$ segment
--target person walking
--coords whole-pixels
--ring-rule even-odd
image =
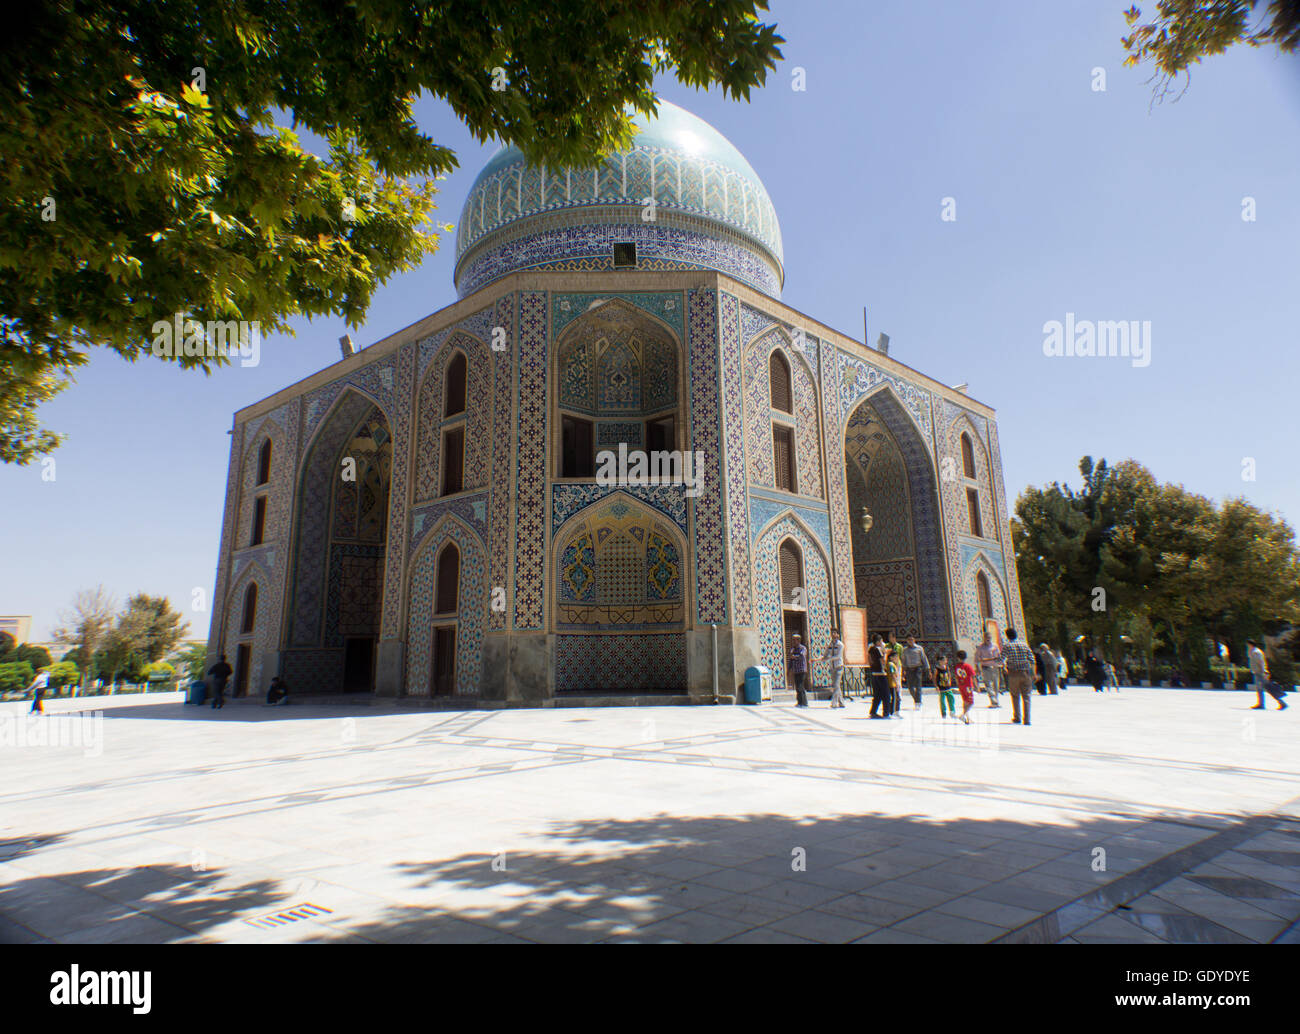
[[[832,628],[830,634],[830,641],[827,646],[822,659],[830,664],[832,691],[831,708],[844,707],[845,703],[841,691],[841,682],[843,671],[843,645],[837,629]]]
[[[1018,640],[1016,630],[1009,628],[1006,632],[1006,641],[1001,653],[1007,676],[1007,691],[1011,695],[1013,711],[1012,724],[1030,725],[1031,692],[1033,687],[1035,668],[1035,654],[1028,646]]]
[[[979,676],[989,697],[991,709],[1000,707],[998,701],[1002,670],[1001,650],[993,641],[991,632],[986,628],[984,634],[983,642],[976,648],[975,660],[979,670]]]
[[[1044,689],[1039,691],[1044,695],[1058,695],[1058,659],[1047,643],[1040,643],[1038,654],[1043,675],[1043,681]]]
[[[1085,663],[1085,676],[1088,682],[1093,685],[1095,692],[1103,692],[1105,681],[1105,669],[1100,657],[1094,647],[1087,655]]]
[[[1057,654],[1057,670],[1059,687],[1063,690],[1068,688],[1069,668],[1068,664],[1063,653]]]
[[[957,660],[956,675],[958,688],[963,704],[963,710],[960,718],[966,725],[970,723],[969,714],[973,706],[976,680],[975,668],[967,661],[967,653],[963,650],[959,650],[956,655]]]
[[[887,719],[892,715],[891,699],[888,687],[886,654],[887,649],[882,637],[878,634],[868,651],[868,661],[872,690],[872,702],[869,717],[873,719],[883,718]],[[883,706],[883,714],[877,713]]]
[[[43,698],[50,682],[48,670],[43,669],[37,673],[32,682],[27,688],[33,691],[33,701],[30,713],[44,714],[43,707]]]
[[[1107,686],[1116,692],[1120,692],[1120,688],[1117,676],[1117,670],[1116,666],[1108,662],[1105,663],[1106,681]]]
[[[233,673],[233,669],[227,662],[226,655],[221,655],[217,664],[210,668],[208,673],[213,679],[213,696],[212,705],[213,709],[224,708],[224,692],[227,681]]]
[[[940,654],[933,669],[934,682],[939,698],[941,718],[950,716],[957,717],[955,702],[952,686],[952,674],[946,654]]]
[[[1265,655],[1258,640],[1248,640],[1248,660],[1257,693],[1257,704],[1250,709],[1266,709],[1264,695],[1266,691],[1277,700],[1279,710],[1288,708],[1281,689],[1272,682]]]
[[[902,651],[902,660],[907,687],[917,710],[921,709],[924,683],[930,676],[930,665],[924,648],[918,645],[914,636],[907,636],[907,645]]]
[[[807,649],[803,646],[800,634],[792,634],[793,645],[789,658],[789,671],[792,677],[797,697],[797,707],[804,708],[808,707],[807,697],[805,685],[808,663],[807,658]]]

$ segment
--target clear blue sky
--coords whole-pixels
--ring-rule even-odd
[[[870,337],[890,333],[895,357],[947,383],[969,382],[972,395],[998,409],[1007,491],[1077,477],[1078,457],[1136,458],[1163,479],[1215,498],[1240,495],[1295,522],[1300,515],[1294,412],[1300,375],[1300,61],[1268,50],[1235,49],[1200,66],[1185,97],[1150,110],[1146,71],[1122,68],[1123,0],[1054,0],[1050,2],[775,2],[770,14],[787,40],[784,61],[747,106],[664,82],[661,94],[710,121],[742,151],[765,182],[782,223],[787,275],[783,301],[833,327],[860,338],[863,305],[870,309]],[[190,611],[192,589],[213,590],[232,412],[336,361],[343,321],[320,320],[264,344],[262,365],[203,376],[99,354],[66,392],[43,410],[45,425],[67,433],[52,483],[41,481],[41,465],[0,469],[0,613],[34,615],[33,639],[44,639],[76,591],[101,582],[121,599],[136,590],[168,595],[206,637],[209,613]],[[451,235],[440,252],[378,292],[357,344],[369,344],[453,302]],[[1046,358],[1042,325],[1069,312],[1081,319],[1151,321],[1152,362],[1141,369],[1122,359]],[[442,184],[439,219],[453,223],[477,170],[494,149],[475,144],[441,102],[420,105],[421,125],[459,153],[461,167]],[[956,199],[956,222],[939,218],[944,197]],[[1245,196],[1256,198],[1257,221],[1240,218]],[[1256,459],[1256,481],[1242,481],[1243,457]],[[1091,89],[1096,66],[1106,70],[1106,92]],[[806,72],[806,91],[791,89],[796,66]]]

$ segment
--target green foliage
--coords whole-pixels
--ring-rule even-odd
[[[141,670],[142,679],[149,681],[163,681],[173,679],[176,671],[172,665],[161,661],[146,664]]]
[[[207,668],[207,649],[206,644],[190,644],[176,654],[175,661],[185,670],[185,677],[190,681],[203,679]]]
[[[744,99],[781,57],[775,29],[758,21],[763,0],[556,0],[407,3],[367,0],[323,6],[310,0],[232,6],[224,0],[128,0],[100,5],[49,0],[6,22],[7,56],[0,64],[0,434],[0,461],[25,463],[53,448],[59,437],[37,425],[36,410],[101,345],[132,361],[150,353],[158,321],[257,321],[263,334],[288,331],[293,316],[331,315],[358,327],[378,286],[437,248],[438,236],[428,228],[438,179],[456,165],[455,154],[420,131],[412,107],[422,92],[446,101],[475,137],[516,143],[533,162],[553,167],[590,165],[631,138],[631,115],[654,110],[654,76],[675,70],[680,81]],[[169,359],[183,367],[209,369],[229,362],[228,355],[180,355]],[[322,140],[321,155],[303,146],[298,128]]]
[[[62,661],[49,666],[50,685],[58,687],[80,683],[80,670],[76,664],[66,661]]]
[[[0,663],[0,692],[13,692],[23,689],[31,683],[35,676],[35,672],[30,664],[26,661],[13,663]]]
[[[14,663],[24,661],[29,662],[36,671],[49,666],[54,662],[47,648],[30,644],[23,644],[12,649],[6,654],[0,655],[0,663]]]
[[[0,659],[2,659],[15,648],[17,644],[14,636],[7,632],[0,631]]]
[[[1218,505],[1177,485],[1160,485],[1145,468],[1130,459],[1112,468],[1087,456],[1080,463],[1083,486],[1077,491],[1059,484],[1025,490],[1017,501],[1013,535],[1027,622],[1034,638],[1065,644],[1084,634],[1110,658],[1130,657],[1150,668],[1158,654],[1175,659],[1191,679],[1209,677],[1207,639],[1230,644],[1237,662],[1244,662],[1245,639],[1296,621],[1300,614],[1300,559],[1291,527],[1240,498]]]
[[[1274,43],[1283,52],[1293,52],[1300,44],[1300,4],[1293,0],[1269,0],[1266,19],[1252,30],[1250,20],[1258,5],[1257,0],[1157,0],[1155,19],[1138,25],[1143,16],[1136,4],[1124,12],[1125,21],[1134,30],[1120,41],[1128,53],[1123,63],[1128,67],[1150,62],[1155,66],[1155,100],[1163,100],[1181,75],[1189,80],[1191,66],[1206,57],[1216,55],[1239,43],[1257,47]]]

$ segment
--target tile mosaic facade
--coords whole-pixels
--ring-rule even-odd
[[[465,490],[484,488],[489,482],[493,395],[491,388],[492,374],[492,356],[484,341],[457,329],[444,340],[427,367],[419,398],[415,501],[421,502],[436,498],[441,494],[442,435],[444,428],[464,427],[465,435],[462,477]],[[467,362],[466,407],[464,413],[447,416],[445,412],[447,367],[456,352],[464,353]]]
[[[355,389],[335,394],[336,404],[307,449],[297,508],[298,523],[294,563],[294,578],[289,645],[305,647],[321,644],[328,537],[330,532],[331,500],[343,450],[375,406],[375,401]]]
[[[552,303],[552,330],[553,340],[557,340],[568,324],[598,304],[615,299],[651,315],[671,328],[679,340],[684,337],[683,308],[683,296],[681,291],[662,291],[658,292],[582,293],[555,293]]]
[[[514,371],[517,364],[518,346],[515,330],[517,295],[509,294],[498,300],[495,307],[495,324],[506,331],[506,348],[493,352],[494,408],[490,518],[489,586],[492,590],[501,589],[501,596],[510,599],[513,518],[512,493],[514,408]],[[490,608],[488,624],[491,630],[502,630],[508,625],[509,611],[505,608]]]
[[[483,543],[473,531],[453,516],[448,516],[432,529],[422,544],[412,564],[408,597],[406,636],[406,694],[425,697],[431,693],[434,634],[434,627],[454,624],[456,631],[456,695],[476,695],[481,692],[483,639],[489,611],[489,596],[485,582],[486,562]],[[450,541],[459,550],[459,571],[458,608],[455,615],[434,615],[437,556]]]
[[[920,594],[921,627],[927,640],[944,641],[951,639],[949,581],[944,569],[942,514],[936,488],[938,483],[929,446],[891,386],[885,385],[857,403],[849,415],[845,451],[852,428],[862,422],[881,425],[896,449],[906,471],[907,489],[911,510],[911,533]],[[868,495],[866,504],[874,515],[876,507],[885,504]]]
[[[555,636],[557,691],[570,693],[597,692],[601,694],[624,693],[685,692],[687,681],[686,648],[684,634],[679,632],[660,634],[563,634]]]
[[[545,622],[545,547],[548,422],[548,353],[547,317],[548,299],[546,292],[521,292],[519,305],[520,323],[520,354],[517,378],[518,435],[516,456],[515,625],[517,629],[541,630]]]
[[[719,370],[718,301],[716,292],[709,290],[692,290],[688,293],[687,314],[690,384],[691,451],[703,453],[702,490],[693,500],[694,549],[696,557],[696,613],[699,624],[725,624],[727,620],[725,530],[721,506],[720,457],[722,446],[719,400]]]
[[[772,670],[776,686],[788,685],[782,603],[779,570],[779,545],[786,537],[794,541],[802,556],[809,641],[808,645],[815,683],[828,682],[829,673],[824,662],[819,659],[829,641],[829,631],[832,625],[829,579],[826,560],[816,543],[796,520],[787,516],[769,529],[754,547],[756,600],[762,663]]]
[[[551,534],[555,534],[564,523],[591,503],[616,493],[622,493],[650,506],[667,517],[685,533],[687,532],[687,509],[684,485],[637,486],[607,486],[583,484],[559,483],[551,485],[552,503]]]
[[[723,413],[728,525],[728,548],[731,561],[730,581],[733,625],[741,627],[753,625],[753,573],[750,561],[749,504],[746,490],[744,400],[739,302],[733,295],[722,293],[720,323],[722,355],[722,409]]]

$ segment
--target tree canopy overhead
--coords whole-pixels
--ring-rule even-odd
[[[1124,63],[1127,67],[1149,62],[1154,65],[1155,100],[1161,100],[1171,92],[1180,77],[1189,79],[1191,66],[1241,43],[1256,47],[1273,44],[1286,53],[1294,52],[1300,44],[1300,0],[1269,0],[1265,5],[1256,0],[1157,0],[1154,18],[1144,21],[1141,9],[1134,4],[1123,13],[1133,32],[1120,40],[1128,53]],[[1264,13],[1253,29],[1251,20],[1258,10]]]
[[[148,353],[157,321],[258,322],[262,333],[288,330],[294,316],[334,315],[359,326],[376,288],[435,249],[439,238],[429,227],[437,178],[456,166],[455,154],[420,130],[412,106],[422,92],[444,99],[477,139],[513,142],[536,164],[583,167],[630,142],[632,113],[655,110],[654,76],[671,71],[688,86],[719,85],[731,98],[747,98],[781,56],[775,28],[758,20],[765,0],[529,0],[447,0],[434,4],[369,0],[326,6],[310,0],[58,0],[18,7],[6,21],[6,58],[0,68],[0,372],[0,461],[25,463],[57,446],[58,436],[40,427],[35,411],[99,345],[132,359]],[[208,369],[229,359],[208,353],[170,357],[184,366]],[[328,141],[328,155],[311,154],[296,136],[301,127]]]

